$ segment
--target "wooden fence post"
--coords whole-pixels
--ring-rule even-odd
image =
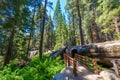
[[[85,68],[87,65],[87,57],[83,56],[85,57],[83,57],[84,63]]]
[[[67,56],[67,66],[70,66],[70,59],[68,55]]]
[[[76,77],[77,75],[77,70],[76,65],[76,61],[77,60],[73,59],[73,72]]]
[[[96,59],[93,59],[94,71],[95,74],[98,74],[98,70],[97,63]]]
[[[64,55],[64,62],[67,67],[67,58],[65,53]]]

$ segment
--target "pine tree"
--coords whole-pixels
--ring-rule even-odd
[[[57,1],[54,13],[53,17],[54,25],[56,26],[58,23],[58,17],[61,12],[60,0],[57,0]]]
[[[11,1],[6,1],[6,3],[3,1],[4,2],[2,3],[7,5],[3,5],[1,9],[1,12],[5,12],[5,13],[1,15],[3,15],[5,20],[4,22],[3,20],[3,26],[2,24],[3,28],[3,29],[8,28],[9,31],[11,31],[9,36],[9,34],[8,33],[9,38],[8,36],[8,45],[6,51],[4,62],[4,66],[6,66],[8,64],[12,57],[14,50],[13,52],[14,44],[15,37],[18,32],[22,27],[24,20],[25,22],[26,15],[23,16],[22,14],[24,13],[26,2],[26,0],[22,1],[17,0],[13,1],[15,0]],[[9,16],[7,17],[4,16]]]
[[[120,6],[120,1],[118,0],[109,0],[111,1],[107,0],[103,0],[105,1],[100,0],[96,1],[98,2],[98,5],[96,9],[98,11],[98,15],[97,13],[98,17],[96,18],[96,22],[103,27],[102,32],[105,33],[107,40],[110,40],[111,37],[113,39],[114,38],[111,34],[112,32],[112,35],[115,29],[117,34],[118,32],[119,34],[119,29],[117,24],[116,26],[116,22],[119,21]],[[113,27],[115,28],[112,28]]]
[[[63,13],[59,14],[58,20],[58,24],[56,30],[56,44],[54,48],[55,49],[59,49],[66,41],[67,43],[68,37],[68,31],[66,25],[66,23],[65,25],[63,18],[64,20],[64,16],[61,14]]]
[[[84,44],[84,40],[82,26],[82,19],[81,14],[80,10],[81,12],[80,8],[80,4],[79,0],[71,0],[67,1],[66,9],[70,11],[69,12],[73,14],[78,14],[76,15],[78,19],[79,33],[80,41],[80,45],[83,45]],[[73,18],[73,20],[74,20],[74,19]],[[74,26],[73,25],[73,27],[74,27]]]
[[[42,55],[43,45],[43,40],[44,30],[45,22],[46,10],[47,0],[45,0],[44,10],[43,14],[42,23],[41,32],[40,30],[41,34],[40,39],[39,51],[39,55],[40,59],[42,59]]]

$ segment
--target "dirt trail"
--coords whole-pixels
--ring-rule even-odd
[[[74,77],[73,70],[72,66],[69,66],[62,69],[60,73],[57,73],[59,74],[55,77],[56,78],[52,80],[106,80],[107,79],[108,80],[112,80],[110,78],[108,79],[108,77],[109,76],[105,76],[106,74],[105,75],[103,74],[106,78],[106,79],[105,78],[103,79],[103,77],[97,74],[95,74],[91,71],[85,67],[81,65],[78,63],[77,64],[77,76],[75,76]],[[116,80],[120,80],[120,79],[116,79]],[[68,78],[69,76],[69,79]]]
[[[73,71],[71,66],[67,67],[66,71],[65,69],[62,70],[61,73],[65,73],[63,74],[70,76],[69,79],[70,80],[105,80],[99,75],[95,74],[83,66],[79,64],[77,64],[77,76],[71,76],[74,75],[72,71]],[[59,79],[62,80],[69,80],[67,79],[63,78],[65,79]]]
[[[77,75],[78,79],[78,80],[105,80],[99,75],[95,74],[83,66],[82,65],[78,65],[80,66],[77,66],[77,71],[78,77]],[[77,80],[77,79],[73,79],[76,80]]]

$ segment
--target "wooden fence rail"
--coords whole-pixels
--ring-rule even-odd
[[[76,77],[77,75],[77,71],[76,64],[76,60],[74,59],[69,55],[64,54],[64,62],[66,66],[72,66],[73,68],[73,72]]]
[[[80,56],[82,55],[75,54],[75,58],[79,63],[85,65],[83,66],[90,68],[88,69],[93,69],[95,74],[99,74],[98,73],[97,60],[95,59],[89,58],[85,56]]]
[[[93,69],[95,74],[98,74],[98,70],[97,63],[96,59],[92,59],[85,56],[80,56],[82,55],[75,54],[75,58],[72,58],[70,55],[64,54],[64,62],[66,66],[73,66],[73,69],[74,75],[77,75],[77,71],[76,67],[77,63],[75,62],[80,62],[78,63],[83,64],[83,66],[87,67],[91,69]]]

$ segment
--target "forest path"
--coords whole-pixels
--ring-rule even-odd
[[[79,64],[79,63],[77,64],[77,76],[73,76],[74,74],[73,74],[73,69],[72,66],[70,66],[63,68],[63,70],[61,71],[62,74],[64,74],[64,77],[62,77],[62,79],[60,79],[60,77],[59,77],[59,80],[68,80],[67,78],[64,78],[69,76],[69,80],[105,80],[99,75],[93,73],[92,71],[91,71],[85,67]],[[65,75],[67,75],[65,76]],[[57,80],[57,79],[56,80]]]
[[[91,71],[85,67],[79,64],[77,66],[77,73],[78,77],[77,75],[78,79],[74,78],[74,80],[105,80],[99,75],[95,74]]]

